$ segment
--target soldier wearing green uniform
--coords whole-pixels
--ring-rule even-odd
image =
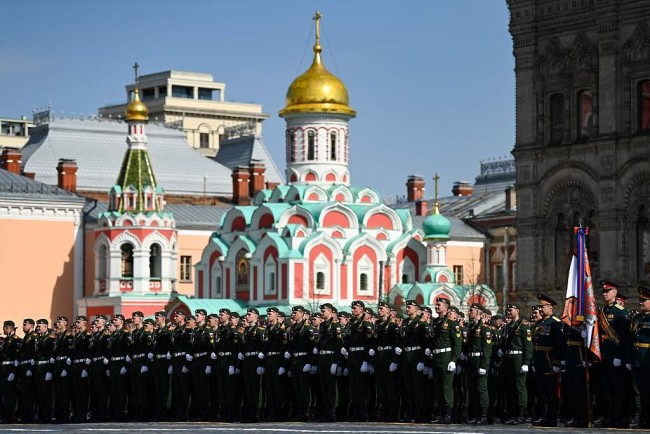
[[[433,381],[435,400],[437,409],[435,423],[447,424],[451,423],[451,410],[454,402],[453,389],[453,380],[456,369],[456,361],[460,355],[462,344],[462,337],[459,324],[452,319],[452,315],[449,310],[451,303],[447,297],[440,296],[436,298],[435,310],[438,316],[432,322],[432,329],[431,333],[432,339]]]
[[[505,423],[513,425],[525,423],[525,411],[527,407],[527,399],[526,380],[529,370],[533,347],[532,342],[532,335],[529,321],[520,318],[520,308],[515,304],[507,304],[506,315],[509,321],[504,331],[503,348],[499,351],[503,352],[504,361],[503,366],[503,384],[506,390],[507,412]]]
[[[586,368],[589,363],[588,351],[585,345],[584,334],[584,326],[577,326],[565,327],[566,344],[562,361],[566,370],[566,375],[562,380],[566,379],[566,384],[563,384],[563,390],[569,391],[563,397],[563,406],[566,406],[568,420],[565,423],[565,427],[571,427],[582,428],[588,426],[588,419],[586,393]]]
[[[607,280],[600,280],[600,284],[606,304],[598,310],[598,318],[601,346],[600,383],[600,389],[597,393],[598,399],[601,404],[602,417],[594,422],[594,427],[621,427],[621,404],[623,400],[624,368],[623,363],[629,343],[629,332],[630,328],[629,311],[615,301],[618,289],[616,284]]]
[[[18,365],[20,354],[20,350],[22,343],[22,339],[15,334],[15,322],[10,321],[4,321],[3,330],[6,338],[0,347],[0,358],[2,362],[0,369],[0,385],[2,408],[2,422],[6,424],[13,423],[16,408],[18,389]]]
[[[76,316],[73,331],[73,349],[71,357],[72,361],[70,372],[73,395],[72,393],[73,422],[81,423],[87,421],[87,415],[89,406],[91,353],[90,352],[90,347],[92,335],[87,329],[87,316]]]
[[[210,389],[212,373],[211,359],[211,355],[214,351],[214,340],[215,342],[214,330],[206,324],[207,312],[205,309],[195,309],[196,324],[196,328],[193,335],[192,350],[191,350],[193,358],[191,365],[193,407],[202,421],[209,421],[210,397]]]
[[[258,422],[258,417],[260,393],[261,379],[265,372],[264,362],[265,356],[264,349],[266,345],[265,340],[265,327],[258,325],[259,311],[255,308],[247,308],[245,319],[245,326],[242,336],[242,346],[240,354],[243,354],[242,368],[244,391],[243,410],[241,418],[241,422]]]
[[[364,320],[364,313],[365,303],[360,300],[354,300],[351,305],[352,317],[350,321],[349,334],[347,348],[342,347],[343,355],[347,358],[349,373],[351,400],[350,408],[352,421],[365,421],[367,417],[367,408],[368,374],[370,364],[375,352],[371,346],[374,335],[374,329],[371,323]]]
[[[272,422],[282,420],[285,413],[285,390],[284,379],[286,370],[284,354],[287,350],[288,339],[286,329],[283,322],[279,320],[280,310],[274,306],[267,309],[267,326],[265,330],[265,348],[266,364],[265,381],[267,398],[265,415],[266,421]]]
[[[92,384],[91,382],[93,396],[92,417],[95,421],[106,421],[110,394],[109,362],[110,354],[111,335],[106,327],[108,319],[105,315],[96,315],[97,331],[92,335],[91,347],[92,363],[91,368]]]
[[[72,334],[68,329],[68,319],[64,316],[58,316],[55,325],[56,342],[55,346],[54,355],[55,359],[53,377],[53,392],[56,397],[54,401],[54,413],[57,423],[69,423],[71,407],[71,393],[70,370],[72,363],[72,354],[74,346],[74,338]]]
[[[117,314],[113,316],[112,323],[116,329],[110,338],[110,374],[111,406],[114,412],[114,419],[118,421],[123,421],[126,417],[128,389],[128,367],[126,359],[130,352],[129,336],[124,327],[125,317],[121,314]]]
[[[487,410],[489,402],[487,386],[487,375],[492,355],[492,331],[490,327],[483,323],[482,316],[484,312],[483,306],[477,303],[473,303],[470,307],[468,315],[470,321],[468,329],[468,338],[465,348],[467,360],[467,386],[469,398],[469,408],[470,418],[468,422],[473,424],[484,425],[488,423],[487,416]]]
[[[343,339],[342,330],[338,322],[334,320],[333,315],[334,306],[328,302],[319,306],[322,317],[322,322],[319,328],[317,348],[318,355],[317,360],[317,371],[322,397],[322,404],[323,414],[320,421],[325,422],[335,422],[336,393],[336,378],[338,366],[338,359],[340,355],[340,351],[343,346]]]
[[[639,296],[640,314],[636,316],[631,328],[631,358],[632,372],[635,385],[640,394],[640,421],[630,426],[636,428],[646,429],[650,428],[650,287],[639,286]]]
[[[426,418],[424,403],[425,399],[424,379],[425,365],[425,351],[424,346],[429,330],[427,324],[421,321],[420,307],[415,300],[406,300],[406,311],[408,316],[403,322],[400,330],[401,340],[400,352],[403,378],[405,382],[406,394],[405,411],[406,409],[405,420],[409,421],[424,422]]]
[[[153,351],[154,357],[152,367],[154,390],[154,401],[155,410],[154,415],[155,419],[160,421],[165,420],[168,416],[168,402],[170,391],[171,350],[172,348],[172,326],[167,324],[165,311],[157,311],[154,316],[156,325],[153,333],[154,337],[154,347]]]
[[[35,349],[36,368],[34,373],[36,390],[39,423],[52,423],[52,407],[53,403],[52,398],[52,385],[54,366],[53,364],[56,338],[54,332],[48,328],[49,323],[47,319],[40,319],[36,321],[37,330],[37,335]]]
[[[238,332],[236,327],[231,321],[232,312],[226,308],[219,309],[219,325],[217,332],[215,346],[215,352],[217,356],[216,363],[217,392],[219,398],[217,419],[226,422],[233,422],[235,415],[235,404],[234,389],[236,385],[235,372],[236,374],[237,355],[239,351],[241,337]]]
[[[397,386],[398,376],[398,363],[399,357],[396,353],[397,350],[401,351],[400,344],[400,332],[399,328],[391,316],[391,309],[389,305],[383,301],[378,304],[378,314],[379,320],[375,329],[377,349],[375,364],[377,391],[377,406],[379,410],[379,420],[386,422],[396,422],[398,418],[397,411],[397,400],[398,390]]]
[[[20,407],[22,411],[21,420],[24,423],[31,423],[34,417],[35,395],[35,379],[34,374],[35,366],[35,349],[37,334],[34,329],[35,325],[35,321],[30,318],[23,319],[23,340],[20,351],[19,379],[20,389],[19,393],[20,401]]]
[[[293,390],[296,397],[294,413],[294,420],[305,422],[309,420],[309,416],[308,412],[311,399],[309,385],[309,377],[311,369],[311,365],[310,361],[315,345],[315,335],[313,330],[307,319],[306,309],[302,306],[293,306],[291,316],[294,323],[289,332],[288,342],[289,346],[288,350],[285,354],[285,358],[290,359],[290,370]]]
[[[468,338],[468,328],[465,322],[465,315],[455,306],[451,306],[449,310],[455,314],[461,336],[461,352],[456,361],[456,368],[453,381],[454,399],[452,418],[452,423],[464,423],[466,420],[466,414],[467,394],[466,396],[467,357],[465,354],[465,348]]]

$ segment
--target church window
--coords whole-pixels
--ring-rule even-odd
[[[215,279],[214,290],[215,296],[221,297],[222,288],[221,290],[222,283],[221,276],[216,276]]]
[[[361,292],[365,292],[368,291],[368,275],[365,273],[361,273],[360,278],[360,284],[359,288]]]
[[[108,257],[107,252],[107,247],[104,245],[102,245],[99,250],[97,261],[98,269],[97,273],[98,273],[97,277],[101,279],[107,277],[107,261]]]
[[[264,293],[270,295],[276,294],[276,273],[275,271],[277,266],[275,260],[270,254],[264,264],[265,275],[264,288]]]
[[[409,278],[408,274],[403,274],[401,279],[401,283],[404,284],[409,283]]]
[[[313,131],[309,131],[308,134],[308,141],[307,156],[307,160],[311,161],[315,159],[315,132]]]
[[[209,133],[205,132],[201,132],[200,134],[199,132],[200,144],[200,148],[204,149],[209,148]]]
[[[464,270],[462,265],[454,265],[453,268],[453,272],[455,277],[455,281],[457,285],[463,285],[464,283]]]
[[[578,120],[579,122],[577,127],[578,133],[578,137],[581,139],[588,139],[593,126],[593,115],[592,111],[593,105],[593,100],[591,90],[584,90],[578,93]]]
[[[550,142],[553,144],[557,144],[562,143],[564,132],[564,96],[561,94],[553,94],[550,99]]]
[[[636,238],[638,273],[638,280],[646,280],[650,278],[650,220],[648,214],[648,209],[644,206],[640,208],[636,230]]]
[[[296,135],[294,131],[290,131],[292,132],[289,132],[290,152],[290,161],[294,163],[297,159],[296,139]]]
[[[336,147],[337,137],[336,132],[332,132],[330,135],[330,160],[335,161],[337,158],[337,154]]]
[[[180,280],[186,282],[190,282],[192,277],[192,269],[191,256],[180,256]]]
[[[121,278],[133,278],[133,245],[129,243],[126,243],[121,246]]]
[[[644,80],[639,85],[639,130],[642,132],[650,132],[650,80]]]
[[[315,258],[313,265],[313,271],[311,284],[313,285],[314,290],[314,294],[328,294],[330,287],[330,275],[331,271],[330,262],[326,255],[321,253]]]
[[[316,289],[320,291],[326,290],[325,289],[325,273],[323,272],[317,272],[316,277]]]
[[[235,263],[236,267],[236,292],[249,292],[249,273],[250,267],[248,258],[246,256],[246,251],[242,249],[237,254]]]
[[[161,253],[161,248],[159,244],[155,243],[151,245],[150,250],[149,264],[150,278],[155,279],[160,279],[161,277],[162,260]]]
[[[373,289],[373,263],[367,255],[364,255],[359,262],[358,267],[358,289],[359,295],[372,295]]]

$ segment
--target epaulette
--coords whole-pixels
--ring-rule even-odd
[[[552,318],[554,320],[557,322],[561,322],[561,321],[557,316],[553,315]]]
[[[532,325],[531,324],[528,320],[524,319],[523,318],[521,323],[524,325],[528,326]]]
[[[624,310],[625,308],[625,307],[618,304],[613,305],[620,310]]]

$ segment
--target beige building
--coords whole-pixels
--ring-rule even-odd
[[[138,77],[138,86],[141,92],[141,97],[149,109],[150,121],[164,122],[166,126],[174,127],[186,131],[188,144],[207,156],[214,157],[219,147],[220,140],[247,135],[260,135],[262,130],[261,122],[270,116],[262,112],[262,106],[258,104],[233,102],[227,102],[225,96],[226,84],[214,82],[212,74],[180,71],[166,71]],[[127,102],[121,104],[105,106],[99,109],[99,115],[103,117],[122,118]],[[125,101],[131,101],[135,83],[126,85],[127,97]]]
[[[29,130],[32,126],[32,122],[28,120],[24,115],[21,119],[0,118],[0,147],[21,148],[26,144],[29,138]]]

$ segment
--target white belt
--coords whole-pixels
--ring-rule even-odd
[[[93,357],[92,361],[95,362],[99,361],[104,359],[104,357],[100,357],[102,356],[98,357]]]
[[[523,354],[523,351],[515,350],[509,350],[505,352],[507,353],[505,354],[512,355]]]
[[[291,354],[293,355],[291,356],[295,357],[304,356],[308,354],[307,352],[295,352]]]
[[[325,355],[334,354],[335,352],[336,351],[328,350],[320,350],[319,353],[321,355]]]
[[[228,356],[232,355],[232,352],[219,352],[218,355],[219,356],[223,357],[224,356]]]
[[[136,359],[144,357],[146,355],[143,353],[139,354],[137,354],[132,356],[133,359]]]
[[[483,355],[483,353],[481,352],[472,352],[468,353],[468,356],[473,357],[478,357]]]
[[[176,352],[178,353],[173,353],[173,356],[176,357],[185,356],[186,354],[186,352]]]
[[[156,360],[157,359],[161,359],[165,358],[166,360],[167,356],[166,354],[159,354],[155,355]]]
[[[77,364],[80,363],[85,362],[86,359],[75,359],[74,358],[73,363]]]
[[[51,362],[48,360],[44,360],[46,361],[37,361],[37,364],[40,365],[48,364]]]
[[[414,346],[412,347],[405,347],[405,351],[407,351],[408,352],[418,350],[422,348],[419,346]]]
[[[281,352],[267,352],[266,355],[268,356],[272,356],[281,354]]]
[[[450,348],[434,349],[432,351],[433,354],[438,354],[442,353],[451,352],[452,349],[449,347]]]
[[[4,361],[3,360],[2,365],[13,365],[14,363],[14,361]]]
[[[58,361],[62,361],[67,359],[67,356],[59,356],[58,358],[57,356],[55,360]]]
[[[365,350],[365,347],[351,347],[350,349],[349,347],[349,352],[354,352],[361,351]]]
[[[376,348],[378,349],[376,350],[380,351],[389,350],[394,348],[391,346],[380,346]]]
[[[258,354],[259,353],[255,351],[253,352],[245,352],[244,355],[246,357],[257,356]]]
[[[194,356],[196,358],[202,357],[207,355],[207,352],[203,352],[201,353],[195,353]]]
[[[111,357],[111,361],[118,361],[123,360],[126,358],[123,356],[117,356],[115,357]]]
[[[32,364],[34,362],[33,359],[29,359],[31,360],[25,360],[20,362],[20,365]]]

